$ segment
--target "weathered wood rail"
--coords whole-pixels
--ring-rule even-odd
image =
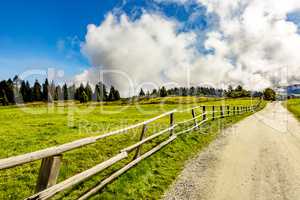
[[[79,199],[84,200],[95,194],[105,186],[119,176],[131,168],[144,159],[150,156],[176,139],[180,135],[195,130],[208,121],[243,114],[247,112],[254,112],[259,108],[260,102],[255,105],[247,106],[239,106],[235,105],[231,106],[227,105],[215,106],[199,106],[181,111],[173,110],[162,114],[146,121],[129,126],[128,127],[103,134],[78,140],[58,146],[45,149],[21,155],[3,159],[0,160],[0,170],[3,170],[39,160],[42,160],[36,187],[36,193],[25,199],[30,200],[42,200],[51,198],[58,193],[86,180],[118,162],[128,157],[128,155],[136,149],[134,159],[123,167],[105,179],[100,182],[100,184],[83,195]],[[103,162],[102,162],[91,168],[73,176],[59,183],[57,181],[62,160],[63,153],[91,144],[95,143],[100,140],[114,135],[126,133],[129,130],[133,129],[142,127],[140,138],[138,142],[121,150],[118,154]],[[148,124],[164,117],[169,117],[169,127],[145,138],[145,134]],[[158,145],[141,155],[142,145],[166,133],[169,133],[169,137]],[[175,123],[174,116],[175,113],[182,113],[184,112],[191,112],[192,118],[179,122]],[[181,126],[192,122],[192,126],[183,128]],[[201,110],[201,114],[197,115],[196,110]],[[178,132],[174,129],[178,127]],[[211,111],[207,111],[209,107]]]

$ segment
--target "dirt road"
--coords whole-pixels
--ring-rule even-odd
[[[165,196],[167,200],[174,199],[178,200],[187,199],[214,200],[281,200],[285,199],[292,200],[300,200],[300,123],[279,103],[273,103],[268,105],[265,109],[243,120],[232,127],[224,130],[221,137],[214,142],[203,152],[193,159],[188,162],[185,168]]]

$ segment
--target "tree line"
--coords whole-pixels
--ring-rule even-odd
[[[154,90],[150,91],[145,92],[142,87],[139,92],[138,96],[143,97],[157,97],[176,96],[212,96],[219,97],[223,96],[225,90],[221,89],[218,89],[210,87],[185,87],[176,87],[168,89],[165,89],[167,88],[163,86],[157,89],[152,89]]]
[[[37,79],[31,87],[29,81],[21,80],[17,75],[12,79],[4,80],[0,82],[0,104],[5,105],[42,101],[49,102],[61,100],[77,100],[83,103],[91,101],[115,101],[120,99],[120,94],[118,90],[112,85],[108,93],[106,85],[100,82],[95,85],[95,89],[93,91],[89,83],[85,84],[87,85],[82,84],[78,87],[75,86],[75,84],[69,86],[65,83],[63,86],[55,84],[52,80],[50,84],[47,78],[41,85]]]
[[[153,89],[150,93],[150,91],[145,92],[141,87],[139,94],[139,97],[156,97],[177,96],[200,96],[219,97],[238,98],[254,96],[257,97],[263,96],[261,92],[253,92],[245,90],[242,86],[238,85],[234,90],[232,86],[229,86],[227,90],[210,87],[200,87],[202,86],[194,87],[176,87],[168,89],[167,90],[164,86],[158,89]]]
[[[99,82],[95,86],[93,91],[89,83],[85,84],[81,84],[78,88],[74,84],[68,86],[66,83],[62,85],[56,85],[52,80],[50,84],[48,78],[41,84],[37,79],[31,87],[29,81],[22,80],[17,75],[12,79],[4,80],[0,82],[0,104],[4,105],[42,101],[49,102],[56,101],[77,100],[83,103],[91,101],[96,101],[100,102],[107,101],[115,101],[120,99],[120,92],[113,86],[111,86],[108,92],[105,83]],[[227,90],[210,87],[176,87],[167,89],[165,86],[145,92],[142,87],[137,95],[140,97],[155,97],[178,96],[199,96],[220,97],[237,98],[254,96],[255,97],[260,97],[264,95],[262,92],[253,92],[245,90],[240,85],[235,88],[229,86]]]
[[[244,89],[241,85],[238,85],[234,90],[233,87],[230,85],[225,93],[226,97],[233,98],[249,97],[251,96],[251,91],[248,91]]]

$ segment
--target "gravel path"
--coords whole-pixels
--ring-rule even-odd
[[[300,200],[300,123],[279,103],[273,103],[268,105],[265,109],[243,120],[230,128],[224,130],[220,137],[196,157],[188,162],[181,174],[171,187],[164,197],[165,200],[179,200],[188,199],[211,200]]]

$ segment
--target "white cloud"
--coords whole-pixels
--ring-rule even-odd
[[[215,53],[206,55],[200,54],[196,48],[197,42],[196,37],[199,33],[191,31],[178,33],[177,29],[181,25],[175,21],[157,14],[144,13],[139,20],[130,21],[126,15],[122,15],[119,19],[110,13],[101,25],[89,25],[82,51],[90,60],[93,67],[76,77],[78,81],[90,81],[91,83],[99,81],[99,70],[115,70],[126,74],[126,78],[116,74],[106,75],[106,82],[116,85],[122,91],[123,95],[128,95],[129,84],[126,80],[129,76],[136,91],[141,84],[150,83],[159,86],[167,82],[173,82],[183,86],[187,85],[208,84],[218,86],[222,83],[241,84],[251,89],[258,89],[277,84],[287,82],[286,77],[290,83],[300,80],[300,57],[298,52],[300,48],[300,36],[297,32],[297,27],[294,23],[287,21],[287,14],[300,9],[300,1],[296,0],[263,0],[198,0],[201,4],[207,6],[209,12],[215,12],[219,17],[219,28],[208,33],[203,45],[207,49],[212,49]],[[178,2],[186,4],[184,0]]]
[[[297,32],[297,26],[293,23],[287,21],[287,14],[300,9],[300,1],[296,0],[277,0],[279,1],[267,0],[262,1],[260,0],[224,0],[220,1],[214,0],[199,0],[199,2],[207,6],[209,12],[215,12],[220,17],[219,32],[226,38],[219,41],[224,42],[229,51],[236,59],[235,69],[228,72],[228,79],[236,82],[240,82],[249,87],[257,88],[269,86],[273,84],[278,84],[287,80],[291,83],[295,81],[295,74],[300,73],[300,58],[297,52],[300,48],[300,36]],[[289,74],[283,73],[287,70]]]
[[[120,21],[110,13],[104,22],[99,26],[89,25],[85,43],[82,47],[82,52],[87,55],[94,67],[92,69],[93,73],[87,72],[77,77],[81,81],[85,79],[92,81],[99,81],[99,77],[91,77],[91,74],[95,74],[95,71],[106,70],[117,70],[129,76],[135,87],[146,82],[151,82],[158,86],[170,81],[184,80],[183,74],[186,68],[194,57],[194,51],[193,44],[195,44],[195,37],[194,33],[182,33],[178,34],[176,31],[177,26],[177,22],[166,19],[158,15],[145,14],[138,20],[133,22],[128,19],[126,15],[121,15]],[[115,76],[105,75],[106,81],[114,84],[125,94],[129,87],[127,83]]]

